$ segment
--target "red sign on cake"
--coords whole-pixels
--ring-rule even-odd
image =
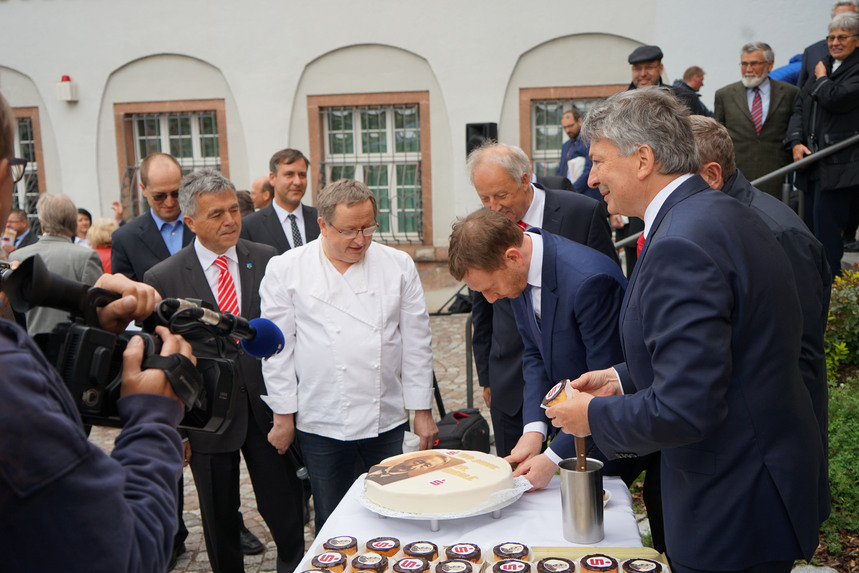
[[[399,566],[404,569],[422,569],[422,562],[418,560],[410,559],[404,559],[398,562]]]
[[[521,562],[508,562],[510,563],[505,563],[500,566],[501,570],[513,573],[517,573],[525,569],[525,564]]]

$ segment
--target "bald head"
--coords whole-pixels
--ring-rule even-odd
[[[250,194],[255,209],[261,209],[268,206],[272,202],[274,194],[274,190],[270,182],[270,176],[261,176],[254,180],[251,187]]]

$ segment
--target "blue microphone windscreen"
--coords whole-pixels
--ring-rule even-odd
[[[276,324],[269,320],[264,318],[257,318],[249,321],[249,325],[255,329],[256,333],[253,339],[245,340],[241,340],[241,345],[248,354],[260,358],[268,358],[280,352],[283,348],[285,339],[283,333]]]

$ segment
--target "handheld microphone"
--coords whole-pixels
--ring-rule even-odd
[[[268,358],[280,352],[283,348],[285,341],[282,331],[270,320],[263,318],[257,318],[249,321],[245,318],[228,313],[221,313],[201,306],[195,302],[183,299],[169,298],[161,301],[158,305],[156,313],[165,323],[175,314],[181,311],[185,315],[197,319],[202,323],[217,328],[223,335],[240,340],[242,348],[249,354],[258,358]]]

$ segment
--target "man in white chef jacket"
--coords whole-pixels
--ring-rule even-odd
[[[409,427],[409,410],[414,413],[412,430],[420,437],[420,449],[432,448],[438,432],[432,417],[432,364],[431,333],[425,300],[414,262],[407,254],[372,240],[377,227],[378,208],[374,194],[361,182],[345,179],[328,184],[317,196],[320,238],[270,260],[261,287],[262,316],[275,322],[287,338],[284,351],[264,362],[263,371],[268,394],[262,397],[274,412],[274,425],[268,440],[283,454],[296,438],[309,473],[314,502],[317,533],[353,482],[358,468],[365,471],[383,459],[401,453],[404,433]]]

